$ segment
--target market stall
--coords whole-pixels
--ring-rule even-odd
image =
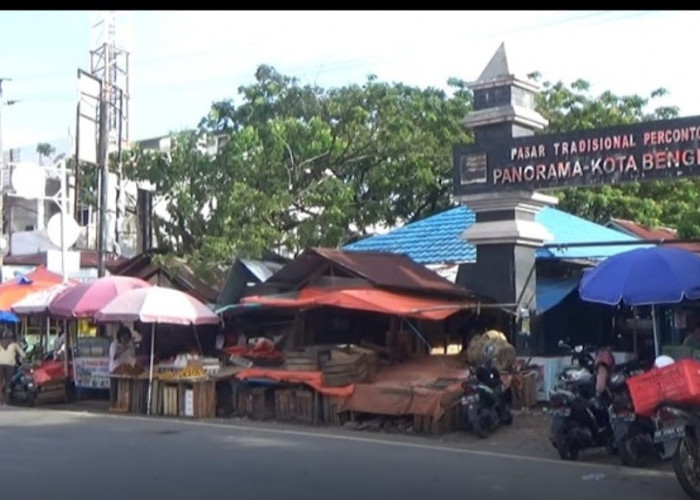
[[[128,290],[150,287],[150,283],[136,278],[117,276],[107,276],[93,281],[75,284],[57,292],[53,297],[48,297],[48,312],[51,317],[65,320],[65,335],[66,349],[65,364],[74,384],[75,389],[81,394],[88,390],[109,390],[108,355],[110,342],[115,330],[114,326],[101,329],[93,322],[94,314],[111,300]]]
[[[202,418],[215,416],[216,403],[215,394],[215,377],[221,366],[218,358],[204,356],[197,330],[197,325],[219,325],[219,317],[194,298],[180,291],[157,286],[127,291],[114,299],[94,315],[99,323],[138,322],[150,328],[148,343],[150,352],[147,365],[119,366],[109,377],[116,381],[117,393],[113,411]],[[177,327],[190,328],[199,353],[181,353],[174,357],[168,357],[157,351],[158,338]]]

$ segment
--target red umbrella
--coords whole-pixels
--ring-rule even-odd
[[[95,313],[120,294],[128,290],[139,288],[150,287],[150,283],[138,278],[123,276],[107,276],[88,283],[80,283],[65,290],[55,297],[49,306],[49,311],[53,316],[64,319],[93,317]]]

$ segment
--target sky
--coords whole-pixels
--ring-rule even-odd
[[[700,103],[694,78],[700,74],[694,53],[700,11],[463,11],[129,11],[116,13],[118,46],[130,53],[131,140],[142,140],[195,126],[213,102],[226,98],[237,99],[237,87],[253,83],[255,70],[261,64],[270,65],[283,74],[299,78],[301,84],[316,84],[326,88],[363,83],[371,73],[382,81],[445,88],[450,77],[475,80],[503,41],[511,68],[519,76],[538,70],[545,81],[570,83],[580,78],[589,81],[593,96],[609,90],[617,94],[648,96],[661,86],[670,93],[657,104],[679,106],[682,116],[700,115]],[[76,130],[77,69],[90,70],[90,50],[96,48],[102,28],[92,28],[100,13],[87,11],[2,11],[0,19],[0,77],[13,79],[3,84],[3,99],[20,101],[2,109],[2,148],[34,149],[38,142],[70,143],[67,137]]]

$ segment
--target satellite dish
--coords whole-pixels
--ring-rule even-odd
[[[17,196],[28,199],[44,198],[45,194],[45,169],[33,163],[15,163],[12,167],[10,182],[12,188]]]
[[[64,243],[66,248],[70,248],[77,240],[80,235],[81,228],[72,216],[66,215],[65,218],[65,222],[64,235],[65,239]],[[61,246],[61,213],[59,212],[51,217],[47,223],[46,230],[51,243],[60,248]]]

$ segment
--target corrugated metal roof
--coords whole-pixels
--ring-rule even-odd
[[[325,248],[311,248],[306,250],[298,257],[268,279],[268,283],[281,284],[294,287],[301,285],[326,263],[334,264],[351,275],[363,278],[379,288],[418,292],[422,294],[437,294],[455,296],[474,296],[471,292],[455,285],[424,266],[417,263],[405,255],[383,252],[348,252],[341,250]]]
[[[645,240],[674,240],[679,238],[676,230],[671,228],[662,227],[658,228],[652,228],[629,220],[612,218],[607,226],[613,229],[619,230],[627,234],[633,235]],[[700,243],[695,243],[689,242],[687,243],[667,243],[666,246],[681,248],[692,251],[696,253],[700,253]]]
[[[475,222],[474,211],[463,205],[399,228],[385,234],[373,236],[346,246],[342,249],[352,251],[378,251],[405,254],[415,261],[422,264],[455,263],[474,262],[476,255],[475,247],[462,239],[461,234]],[[553,236],[555,244],[570,243],[628,241],[638,241],[639,239],[551,207],[545,207],[536,216],[536,220],[542,224]],[[542,248],[537,250],[537,257],[541,259],[601,259],[638,247],[629,245],[620,246],[593,246],[553,248]]]
[[[240,262],[247,267],[250,272],[261,282],[265,282],[269,278],[276,272],[283,267],[283,264],[274,262],[240,258]]]

